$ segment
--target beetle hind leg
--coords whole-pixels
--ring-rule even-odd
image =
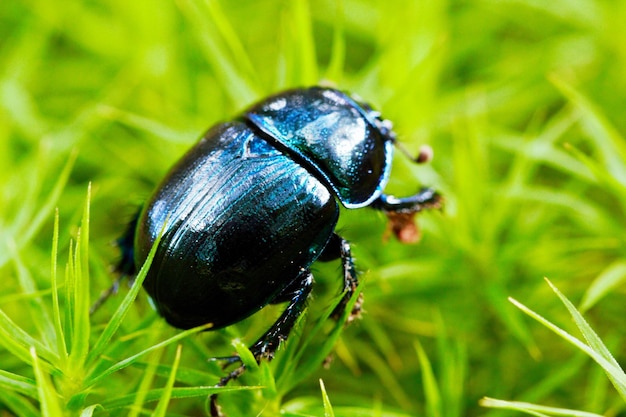
[[[285,340],[294,326],[304,309],[313,284],[313,276],[310,271],[306,271],[297,282],[297,285],[291,285],[287,288],[292,290],[287,295],[284,290],[280,295],[283,299],[290,295],[289,304],[280,317],[264,335],[260,337],[258,341],[251,346],[250,349],[257,359],[272,359],[281,342]]]
[[[313,277],[310,271],[305,271],[295,282],[286,288],[286,290],[280,293],[274,302],[289,301],[289,304],[275,323],[249,348],[257,361],[258,362],[264,359],[272,360],[281,342],[286,340],[293,327],[305,308],[307,299],[311,291],[313,283]],[[222,387],[227,385],[229,381],[236,379],[245,371],[245,364],[242,363],[239,367],[235,369],[222,378],[216,386]],[[223,416],[217,403],[217,394],[210,395],[210,406],[211,416],[216,417]],[[218,359],[225,361],[225,367],[233,363],[242,362],[240,356],[236,355],[231,357],[221,358]]]

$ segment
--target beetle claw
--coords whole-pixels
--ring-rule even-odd
[[[210,413],[211,417],[225,417],[223,413],[221,411],[221,407],[218,405],[217,400],[217,394],[212,394],[210,397]]]
[[[210,358],[213,361],[219,361],[224,362],[221,369],[225,369],[234,363],[241,363],[238,367],[231,371],[225,376],[221,378],[215,387],[224,387],[232,380],[239,378],[245,371],[246,367],[239,355],[232,355],[234,356]],[[265,359],[269,361],[273,359],[275,351],[279,344],[272,341],[262,338],[249,348],[258,363]],[[218,403],[218,394],[211,394],[209,399],[210,401],[210,413],[211,417],[225,417],[225,413],[222,413],[221,408]],[[284,340],[280,336],[277,340]]]
[[[225,387],[230,381],[238,378],[245,370],[245,366],[246,365],[242,364],[227,375],[221,378],[219,382],[214,387]],[[220,407],[217,402],[218,394],[210,394],[210,411],[211,417],[226,417],[222,412]],[[241,361],[241,359],[238,355],[224,359],[236,359],[229,363],[229,364],[237,361]]]

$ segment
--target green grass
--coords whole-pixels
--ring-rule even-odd
[[[343,211],[339,231],[353,243],[365,295],[363,320],[345,328],[328,320],[339,284],[338,264],[315,266],[316,286],[306,314],[273,362],[255,367],[220,394],[220,403],[229,416],[423,416],[433,417],[530,415],[625,416],[624,364],[626,253],[626,158],[624,0],[389,1],[111,0],[88,1],[11,0],[0,2],[0,388],[0,416],[202,415],[222,373],[213,357],[242,353],[281,311],[273,306],[237,325],[214,332],[174,330],[157,317],[140,287],[141,273],[133,287],[124,286],[91,318],[87,308],[115,278],[110,268],[119,256],[113,242],[171,164],[212,124],[229,119],[256,100],[287,87],[328,83],[360,95],[393,122],[399,137],[412,152],[427,142],[436,152],[429,166],[414,166],[398,152],[388,190],[397,195],[413,194],[421,184],[439,189],[447,201],[443,212],[420,215],[423,238],[417,246],[384,240],[385,218],[369,210]],[[321,364],[332,351],[334,359],[328,369]]]

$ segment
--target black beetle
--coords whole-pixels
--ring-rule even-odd
[[[339,214],[339,202],[348,209],[368,207],[390,213],[410,216],[425,208],[440,207],[441,198],[432,189],[423,189],[412,197],[398,198],[382,194],[390,173],[395,136],[390,124],[368,106],[335,89],[313,87],[287,91],[270,97],[251,107],[236,121],[216,125],[173,167],[154,193],[121,242],[123,257],[119,269],[131,275],[143,264],[157,236],[162,232],[162,238],[144,284],[158,311],[172,326],[185,329],[209,323],[216,329],[238,322],[269,304],[288,302],[288,306],[278,320],[250,349],[257,359],[272,358],[280,342],[286,338],[303,309],[313,283],[310,267],[313,262],[342,259],[344,296],[332,315],[339,317],[355,291],[358,283],[349,243],[334,232]],[[243,365],[221,380],[219,385],[223,385],[243,372]],[[212,413],[217,416],[219,412],[213,396]],[[356,314],[360,308],[360,299],[351,313]],[[228,362],[241,361],[235,355]]]

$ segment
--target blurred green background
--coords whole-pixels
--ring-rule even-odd
[[[525,316],[506,299],[511,296],[577,335],[570,316],[542,278],[547,277],[580,309],[620,363],[626,361],[625,337],[626,115],[626,1],[620,0],[313,1],[121,0],[5,0],[0,3],[0,305],[0,415],[144,415],[153,411],[170,415],[203,415],[207,394],[200,391],[150,403],[141,393],[165,387],[176,352],[174,344],[154,351],[85,389],[85,368],[69,372],[51,356],[35,359],[23,353],[37,340],[44,344],[57,340],[44,318],[53,307],[51,259],[55,207],[59,209],[58,275],[63,279],[83,215],[88,183],[92,184],[88,259],[81,260],[88,270],[91,301],[115,278],[110,269],[119,256],[113,242],[165,172],[212,124],[232,118],[252,102],[285,88],[327,83],[359,95],[392,121],[401,141],[414,153],[425,142],[433,147],[436,157],[428,166],[416,166],[398,153],[388,191],[397,195],[412,195],[422,184],[434,187],[446,197],[445,210],[419,216],[423,239],[417,246],[384,239],[386,219],[372,210],[344,211],[338,231],[352,242],[365,293],[364,318],[344,330],[335,345],[333,363],[327,369],[305,349],[324,343],[324,332],[313,331],[340,285],[338,264],[315,266],[317,284],[307,317],[275,362],[242,380],[245,386],[273,380],[274,388],[221,394],[220,401],[229,416],[282,415],[391,416],[497,416],[508,412],[481,407],[478,400],[486,396],[586,411],[611,416],[626,415],[626,406],[598,366],[576,349]],[[268,327],[280,309],[270,308],[233,328],[185,337],[175,387],[212,386],[221,373],[207,358],[231,354],[234,336],[249,344]],[[163,325],[140,293],[101,359],[118,362],[180,332]],[[129,289],[125,286],[92,319],[83,337],[92,347]],[[66,323],[81,321],[62,309],[71,304],[70,290],[61,288],[61,311]],[[283,371],[298,362],[304,370],[297,377]],[[331,405],[324,408],[320,377]],[[36,369],[51,372],[52,380],[43,379]],[[309,345],[301,341],[312,331]]]

